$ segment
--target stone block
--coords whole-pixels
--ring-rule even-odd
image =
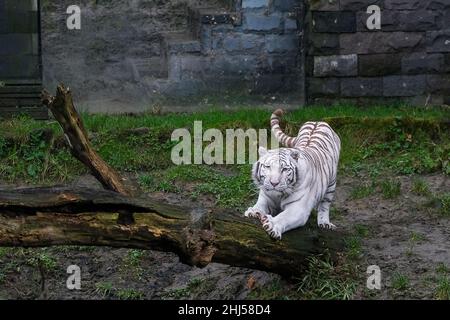
[[[264,35],[254,34],[240,34],[237,33],[233,34],[228,34],[224,37],[223,42],[223,48],[227,51],[231,52],[240,51],[259,50],[264,46],[265,39]]]
[[[265,46],[266,44],[266,50],[270,53],[277,53],[284,52],[297,51],[299,46],[299,37],[295,34],[291,34],[287,35],[266,35]]]
[[[310,38],[310,44],[307,48],[309,54],[316,55],[335,55],[339,54],[339,34],[319,33],[311,33]]]
[[[436,94],[441,94],[446,96],[450,96],[450,75],[448,74],[441,74],[437,75],[427,75],[426,77],[428,92]]]
[[[285,18],[284,27],[285,31],[288,32],[294,31],[298,29],[297,20],[293,18]]]
[[[270,0],[242,0],[242,8],[245,9],[261,8],[268,7]]]
[[[383,78],[378,78],[374,77],[366,78],[356,77],[358,78],[341,78],[341,97],[378,97],[383,95]]]
[[[446,29],[448,30],[432,31],[426,33],[427,52],[450,52],[450,29]]]
[[[307,91],[307,95],[313,97],[334,96],[338,96],[340,93],[340,79],[336,78],[308,78],[306,83]]]
[[[351,54],[349,55],[325,56],[320,56],[314,57],[314,76],[319,77],[338,76],[336,77],[347,76],[356,76],[358,72],[358,58],[356,54]]]
[[[407,55],[403,57],[402,62],[402,70],[404,74],[412,74],[433,73],[437,73],[442,72],[444,65],[444,55],[437,53],[432,54],[422,53],[413,53]]]
[[[428,0],[423,2],[426,6],[426,9],[433,10],[439,10],[450,9],[450,1],[446,0]]]
[[[385,8],[389,10],[416,10],[424,7],[426,1],[422,0],[385,0]]]
[[[377,5],[381,8],[383,8],[383,0],[340,0],[340,10],[359,11],[361,10],[366,11],[369,6],[372,5]]]
[[[360,31],[380,32],[393,31],[425,31],[438,29],[441,20],[439,15],[441,15],[438,11],[422,10],[406,11],[408,10],[398,11],[383,10],[381,17],[381,29],[377,30],[369,30],[367,27],[367,19],[371,16],[364,11],[357,12],[357,30]]]
[[[381,53],[390,53],[409,50],[418,50],[424,46],[424,36],[422,33],[404,32],[392,32],[388,33],[382,32],[359,32],[352,34],[340,34],[340,46],[342,54],[356,53],[360,54]]]
[[[338,11],[340,10],[339,5],[339,0],[307,0],[307,1],[309,5],[309,9],[312,11]]]
[[[244,15],[244,22],[243,29],[250,31],[258,31],[263,32],[280,30],[282,23],[282,15],[280,14],[263,15],[261,14],[250,13]]]
[[[341,33],[349,33],[356,32],[356,16],[355,12],[346,11],[332,12],[324,12],[318,11],[313,13],[313,30],[316,32]]]
[[[383,92],[384,96],[389,97],[400,97],[415,96],[423,94],[426,92],[427,86],[426,75],[395,76],[394,76],[390,76],[384,77],[383,82]]]
[[[272,0],[273,6],[275,10],[280,11],[291,11],[296,7],[297,7],[301,4],[299,0]]]
[[[399,54],[371,54],[367,55],[358,55],[358,74],[361,76],[372,76],[393,75],[401,73],[402,67],[401,58],[403,57]]]

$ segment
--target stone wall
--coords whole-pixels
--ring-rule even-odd
[[[190,24],[194,37],[194,44],[198,44],[198,50],[188,50],[184,47],[177,51],[169,52],[169,80],[173,81],[179,90],[171,90],[175,92],[194,91],[196,87],[201,92],[216,89],[220,92],[238,89],[247,93],[261,93],[265,94],[276,93],[297,92],[301,102],[304,94],[303,81],[303,61],[301,47],[301,29],[298,25],[297,20],[298,14],[302,15],[302,2],[298,0],[243,0],[235,2],[235,10],[223,14],[219,12],[211,13],[200,11],[191,13]],[[178,43],[187,43],[181,38]]]
[[[223,94],[237,90],[241,93],[256,93],[293,92],[298,93],[300,104],[304,98],[303,61],[301,46],[301,30],[298,26],[297,18],[302,16],[302,0],[172,0],[168,1],[152,0],[99,0],[95,2],[88,0],[75,1],[82,9],[82,30],[67,30],[65,22],[67,6],[75,3],[70,0],[54,1],[42,0],[42,35],[44,86],[53,89],[61,81],[71,86],[81,109],[96,112],[138,112],[148,110],[168,97],[182,100],[186,97],[199,96],[206,94]]]
[[[450,0],[308,0],[306,53],[307,93],[310,102],[344,99],[366,101],[375,98],[389,101],[399,99],[418,105],[431,104],[450,104]],[[370,4],[377,4],[381,9],[381,30],[368,30],[366,22],[370,15],[365,12]]]
[[[152,89],[147,83],[152,83],[164,73],[161,62],[161,43],[164,32],[186,30],[188,26],[187,15],[189,6],[216,6],[218,1],[212,0],[57,0],[41,0],[41,21],[44,86],[54,91],[58,82],[63,82],[72,88],[80,108],[95,112],[138,112],[147,110],[154,102]],[[81,30],[68,30],[66,26],[66,8],[74,4],[81,7]]]

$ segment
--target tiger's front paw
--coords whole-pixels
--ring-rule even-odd
[[[245,217],[258,218],[261,216],[265,215],[265,214],[261,212],[262,211],[254,207],[251,207],[247,209],[247,210],[244,214]]]
[[[282,236],[282,232],[278,226],[274,223],[273,218],[274,217],[266,215],[260,217],[260,220],[264,229],[269,235],[271,237],[277,240],[281,240]]]
[[[322,222],[318,224],[319,228],[320,228],[328,230],[335,230],[337,228],[333,223],[329,222]]]

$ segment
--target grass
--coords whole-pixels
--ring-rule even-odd
[[[182,287],[166,291],[163,295],[163,298],[167,299],[168,298],[178,300],[190,297],[192,295],[196,295],[200,294],[204,292],[210,292],[213,288],[215,283],[213,279],[193,278],[188,283],[185,287]]]
[[[95,293],[99,295],[103,298],[116,298],[122,300],[140,300],[144,298],[145,294],[141,291],[131,288],[117,288],[110,282],[97,282],[95,285]]]
[[[145,250],[131,249],[129,250],[128,250],[127,254],[124,258],[120,267],[120,268],[123,272],[127,273],[140,280],[141,280],[142,276],[143,276],[144,270],[141,264],[142,262],[143,257],[145,253]]]
[[[115,289],[113,284],[109,282],[99,282],[95,284],[95,293],[99,295],[103,298],[105,298],[113,295]]]
[[[412,233],[411,231],[410,237],[410,241],[414,243],[421,242],[425,240],[426,240],[426,239],[425,235],[413,231]]]
[[[415,178],[413,181],[412,189],[411,191],[418,195],[424,196],[428,196],[430,194],[430,190],[429,186],[425,180],[419,178]]]
[[[393,288],[398,291],[404,291],[408,289],[410,285],[410,281],[408,277],[402,273],[396,272],[392,277],[391,283]]]
[[[357,186],[353,187],[350,193],[350,199],[356,200],[357,199],[362,199],[368,197],[374,193],[374,189],[375,187],[373,183],[371,184],[361,184]]]
[[[309,267],[304,277],[299,281],[297,290],[302,297],[306,299],[317,299],[348,300],[352,298],[356,289],[356,283],[349,273],[343,272],[334,264],[328,259],[321,257],[313,257],[309,259]]]
[[[436,298],[440,300],[450,300],[450,279],[446,276],[441,276],[438,280],[438,282],[436,290]]]
[[[392,199],[398,197],[401,193],[401,182],[397,180],[386,180],[381,182],[381,190],[382,194],[385,199]]]
[[[341,171],[355,174],[365,170],[374,173],[386,170],[401,174],[436,172],[450,173],[450,166],[448,160],[450,134],[448,127],[439,124],[439,119],[448,117],[449,111],[443,108],[427,109],[402,106],[382,106],[370,108],[362,108],[349,105],[338,105],[330,107],[318,106],[304,108],[288,113],[285,120],[287,133],[295,134],[303,121],[310,120],[327,120],[341,137],[343,147],[341,155]],[[175,143],[170,140],[173,129],[186,128],[191,131],[195,120],[203,121],[203,130],[216,127],[223,132],[228,128],[266,128],[270,112],[262,110],[244,110],[231,112],[215,111],[192,114],[175,114],[163,115],[145,114],[137,116],[88,115],[83,113],[83,120],[87,129],[92,135],[91,139],[94,146],[108,163],[120,171],[163,171],[173,168],[170,158],[170,152]],[[19,117],[11,120],[0,121],[0,180],[12,182],[49,183],[65,182],[86,171],[70,154],[68,149],[64,146],[64,139],[58,124],[54,121],[35,121],[25,117]],[[171,184],[161,183],[157,187],[162,190],[171,190]],[[148,185],[152,177],[143,177],[142,182]],[[199,191],[208,190],[210,186],[205,184]],[[133,128],[151,128],[146,131],[133,130]]]
[[[450,193],[446,193],[439,195],[437,198],[440,203],[440,213],[444,216],[450,216]]]
[[[118,289],[115,294],[116,297],[121,300],[139,300],[143,299],[144,295],[144,293],[138,290],[132,289]]]

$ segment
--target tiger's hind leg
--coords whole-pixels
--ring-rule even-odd
[[[329,213],[331,202],[333,201],[335,193],[336,183],[334,183],[328,187],[327,191],[324,197],[318,206],[318,210],[317,219],[318,225],[320,228],[332,230],[336,229],[336,226],[332,223],[330,221]]]

